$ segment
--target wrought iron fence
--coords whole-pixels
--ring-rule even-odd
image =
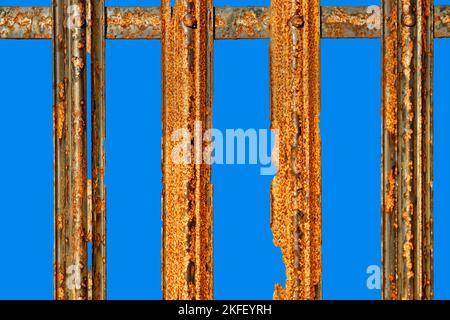
[[[271,128],[279,130],[279,153],[278,172],[271,186],[271,223],[275,244],[280,246],[286,268],[286,284],[275,286],[274,299],[321,299],[321,144],[319,128],[320,108],[320,38],[382,38],[382,213],[382,298],[387,299],[433,299],[433,291],[433,38],[450,37],[450,6],[434,6],[431,0],[384,0],[381,6],[321,7],[318,0],[272,0],[270,7],[213,7],[213,0],[177,0],[173,8],[168,0],[162,0],[160,7],[105,7],[105,0],[54,0],[51,7],[0,7],[0,39],[49,39],[53,40],[54,212],[55,233],[54,278],[56,299],[106,299],[106,216],[105,161],[105,39],[160,39],[162,44],[162,65],[163,181],[162,204],[163,230],[162,286],[164,299],[213,299],[212,201],[211,168],[208,164],[173,164],[169,155],[174,146],[169,136],[179,127],[193,128],[197,120],[203,123],[202,133],[211,128],[212,108],[212,68],[214,39],[270,39]],[[92,108],[92,182],[87,180],[87,114],[86,55],[91,54]],[[92,272],[88,272],[87,245],[92,242]]]

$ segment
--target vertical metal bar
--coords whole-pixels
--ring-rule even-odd
[[[163,241],[162,282],[164,299],[213,299],[212,275],[212,223],[211,178],[210,157],[207,153],[208,130],[211,126],[213,22],[213,11],[212,0],[177,0],[172,11],[169,0],[161,0],[162,22],[163,102],[163,195],[162,211],[163,225]]]
[[[66,208],[66,202],[67,192],[66,187],[68,180],[66,165],[67,161],[66,154],[66,111],[67,107],[65,89],[66,84],[64,60],[65,60],[65,49],[64,10],[63,3],[56,0],[52,4],[53,18],[53,131],[54,153],[54,288],[55,290],[54,295],[55,299],[65,299],[64,283],[66,266],[65,261],[65,248],[64,244],[65,226],[65,218],[68,214],[68,208]]]
[[[77,0],[59,0],[53,2],[54,26],[53,48],[54,64],[54,132],[55,156],[55,299],[87,299],[87,249],[86,240],[87,204],[86,153],[86,97],[85,60],[86,56],[85,41],[86,28],[85,21],[85,1]]]
[[[272,129],[278,130],[278,172],[272,183],[271,190],[271,226],[274,237],[274,243],[281,248],[283,259],[286,269],[286,283],[284,289],[280,284],[276,285],[274,299],[321,299],[321,142],[319,126],[320,108],[320,8],[318,0],[306,1],[288,0],[271,0],[271,42],[270,47],[271,117]]]
[[[105,112],[106,108],[105,97],[105,39],[106,35],[105,14],[106,10],[104,0],[97,0],[92,2],[92,25],[91,32],[92,38],[91,45],[92,99],[92,170],[93,188],[92,192],[93,200],[93,256],[92,263],[93,285],[93,300],[102,300],[106,299],[106,190],[104,178],[106,165],[104,144],[106,135],[106,121]]]
[[[432,108],[433,48],[433,6],[431,0],[384,0],[383,5],[384,18],[383,27],[383,109],[382,204],[382,232],[383,286],[382,295],[383,299],[433,299],[433,224],[432,199],[433,112]]]

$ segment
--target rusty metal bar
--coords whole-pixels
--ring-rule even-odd
[[[169,0],[161,0],[162,18],[162,58],[163,80],[163,190],[162,199],[163,237],[162,286],[164,299],[213,299],[212,222],[212,194],[210,156],[202,152],[208,148],[208,142],[204,140],[211,125],[212,101],[212,61],[213,39],[213,11],[212,0],[177,0],[172,12]]]
[[[368,7],[322,7],[322,38],[376,38],[380,36],[379,12],[379,6],[372,6]],[[240,39],[261,39],[269,37],[268,28],[270,17],[270,7],[215,7],[215,40]],[[160,39],[160,7],[108,7],[107,12],[107,39]],[[47,8],[3,7],[4,15],[8,18],[4,25],[13,25],[13,27],[0,29],[0,38],[51,38],[51,29],[46,27],[46,22],[51,24],[51,17]]]
[[[70,212],[66,205],[69,194],[67,187],[69,179],[67,167],[68,157],[66,157],[66,151],[68,142],[67,131],[67,106],[65,89],[66,85],[65,61],[66,33],[64,27],[64,8],[62,3],[54,1],[52,6],[54,21],[52,21],[53,34],[57,35],[53,41],[53,133],[54,155],[54,295],[55,299],[65,299],[65,285],[66,263],[65,258],[66,254],[65,245],[66,224],[65,221]]]
[[[357,6],[353,7],[337,6],[322,6],[321,11],[321,38],[381,38],[381,15],[379,6]],[[268,26],[270,18],[270,7],[215,7],[215,40],[240,39],[264,39],[269,38]],[[160,7],[107,7],[107,27],[106,35],[107,39],[159,39],[161,34]],[[52,25],[51,11],[46,7],[0,7],[0,39],[51,39]],[[450,37],[450,6],[435,6],[435,38],[441,38]]]
[[[382,191],[382,260],[383,299],[433,299],[433,222],[432,199],[433,114],[432,97],[433,63],[433,6],[430,0],[384,0],[383,42],[383,122]]]
[[[215,25],[214,36],[216,40],[239,39],[264,39],[269,37],[268,32],[270,20],[270,7],[215,7]]]
[[[286,268],[286,283],[284,288],[278,283],[275,288],[274,299],[321,299],[321,142],[319,126],[320,108],[320,12],[319,0],[304,1],[288,0],[272,0],[271,15],[270,73],[271,95],[271,128],[278,131],[278,172],[271,184],[271,225],[275,245],[281,248],[283,260]]]
[[[159,39],[161,35],[161,12],[159,7],[109,7],[107,10],[107,33],[106,35],[108,39]]]
[[[87,262],[87,244],[86,240],[87,226],[87,187],[86,164],[86,75],[85,71],[86,51],[86,31],[85,14],[86,2],[82,0],[59,0],[53,2],[54,26],[53,50],[54,62],[54,132],[55,156],[55,299],[87,300],[88,273]]]
[[[106,13],[104,0],[94,0],[91,5],[91,52],[92,108],[91,112],[92,128],[92,196],[93,200],[92,209],[93,224],[92,233],[92,295],[94,300],[106,300],[106,198],[105,175],[106,158],[105,153],[106,123],[106,108],[105,97],[106,93],[105,78],[105,23]]]
[[[321,32],[322,38],[380,38],[381,22],[380,6],[373,5],[371,6],[339,7],[321,7]]]

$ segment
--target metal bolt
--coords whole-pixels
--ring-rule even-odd
[[[407,27],[411,27],[415,26],[416,22],[416,18],[415,17],[413,14],[406,14],[405,16],[404,14],[402,21],[403,19],[403,25]]]
[[[197,21],[194,15],[193,15],[189,13],[184,16],[182,21],[185,26],[193,29],[197,27]]]
[[[297,14],[295,14],[295,15],[291,17],[288,23],[289,26],[291,27],[298,28],[302,28],[304,25],[304,20],[302,16]]]

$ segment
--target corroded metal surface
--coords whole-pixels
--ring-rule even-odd
[[[338,7],[322,7],[321,11],[322,38],[379,38],[381,31],[381,20],[380,7],[374,5],[372,6]]]
[[[109,7],[107,10],[107,39],[159,39],[161,34],[161,12],[159,7]]]
[[[379,38],[381,34],[381,11],[379,6],[356,6],[352,7],[340,6],[322,6],[321,11],[321,38]],[[270,7],[215,7],[215,40],[238,39],[261,39],[269,37]],[[107,7],[107,27],[106,38],[111,39],[159,39],[161,34],[160,7]],[[46,7],[0,7],[0,38],[17,39],[51,39],[52,12]],[[436,6],[435,23],[435,37],[440,38],[450,37],[450,6]]]
[[[383,269],[382,273],[383,287],[382,294],[384,299],[433,299],[433,228],[432,195],[433,114],[432,105],[433,37],[433,7],[430,0],[421,1],[403,0],[385,0],[384,4],[383,51],[383,122],[382,193],[382,251]]]
[[[43,38],[47,39],[51,38],[53,22],[52,19],[50,7],[0,7],[0,39],[4,38],[13,39],[39,39]]]
[[[164,299],[213,299],[212,222],[212,202],[211,169],[206,151],[209,144],[203,138],[206,130],[211,127],[212,95],[212,79],[213,13],[212,0],[177,0],[171,16],[170,0],[162,0],[162,48],[163,82],[163,192],[162,196],[163,240],[162,283]],[[184,148],[180,152],[180,138]],[[188,135],[180,136],[183,132]]]
[[[443,38],[450,37],[450,6],[435,6],[434,23],[434,37],[437,38]]]
[[[268,38],[268,32],[270,20],[270,11],[268,7],[215,7],[215,39],[219,40],[230,39],[249,39]]]
[[[88,274],[87,257],[87,207],[86,144],[86,74],[85,70],[86,52],[86,45],[85,1],[78,0],[53,1],[53,15],[55,16],[53,46],[54,68],[54,134],[55,158],[55,299],[65,299],[82,300],[87,299]]]
[[[105,27],[105,11],[104,0],[96,0],[92,2],[91,15],[91,21],[92,25],[91,32],[91,52],[92,108],[91,112],[92,126],[92,208],[93,225],[92,232],[92,296],[94,300],[102,300],[106,299],[106,202],[105,169],[106,164],[105,153],[106,121],[105,84]]]
[[[270,76],[271,92],[271,119],[272,129],[278,130],[278,172],[271,184],[271,225],[275,245],[281,248],[283,260],[286,268],[286,283],[284,289],[280,284],[276,285],[274,299],[321,299],[321,141],[319,128],[320,106],[320,43],[319,0],[299,2],[295,0],[273,0],[271,10]]]
[[[107,7],[106,32],[107,39],[160,39],[160,25],[161,23],[159,7]],[[47,7],[0,7],[0,38],[11,39],[51,39],[52,35],[52,26],[53,22],[51,10]]]
[[[65,299],[65,292],[64,288],[66,264],[65,260],[66,252],[64,244],[66,231],[66,218],[69,214],[69,208],[66,207],[69,194],[67,187],[69,179],[68,172],[66,164],[69,159],[66,155],[66,151],[69,142],[66,136],[67,130],[66,126],[68,118],[67,112],[66,91],[65,93],[66,81],[65,62],[66,35],[63,22],[64,16],[64,7],[56,1],[54,1],[52,8],[56,23],[52,26],[54,34],[60,37],[53,40],[53,133],[54,155],[54,299]]]
[[[349,7],[323,6],[321,9],[321,38],[379,38],[381,31],[381,18],[379,6],[361,6]],[[270,7],[217,7],[215,10],[215,40],[238,39],[260,39],[269,37]]]

